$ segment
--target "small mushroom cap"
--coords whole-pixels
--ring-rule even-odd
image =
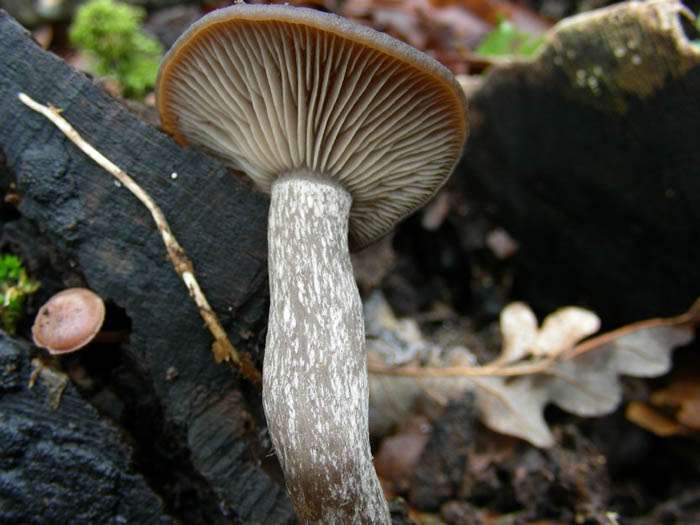
[[[365,246],[392,230],[396,223],[426,203],[447,180],[460,156],[467,132],[465,95],[450,71],[432,58],[387,35],[332,14],[292,6],[240,4],[214,11],[197,21],[177,41],[163,59],[158,74],[156,97],[162,126],[182,144],[194,144],[223,159],[232,168],[245,171],[261,189],[269,192],[274,179],[295,170],[333,177],[353,195],[353,205],[350,216],[350,247],[355,249]]]
[[[79,349],[88,344],[95,336],[101,328],[105,315],[105,308],[104,303],[100,296],[89,290],[82,288],[69,288],[54,295],[40,308],[32,328],[32,334],[35,345],[46,349],[52,354],[68,353]]]

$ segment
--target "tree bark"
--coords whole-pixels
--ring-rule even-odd
[[[298,518],[305,523],[389,523],[388,509],[372,463],[368,429],[368,392],[362,307],[348,252],[348,219],[353,197],[340,185],[309,174],[292,174],[274,182],[269,216],[268,247],[271,302],[263,377],[263,400],[269,429]]]

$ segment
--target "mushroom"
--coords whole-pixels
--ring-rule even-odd
[[[270,433],[297,516],[301,522],[346,523],[390,523],[387,505],[372,463],[368,431],[368,391],[362,307],[349,256],[349,248],[359,249],[385,235],[401,220],[426,203],[447,180],[461,154],[467,131],[465,97],[450,71],[428,56],[389,36],[334,15],[292,6],[239,4],[212,12],[190,26],[164,57],[158,73],[156,96],[162,126],[183,145],[194,144],[223,159],[230,167],[246,172],[259,188],[271,194],[268,230],[270,309],[263,373],[263,404]]]
[[[36,346],[47,349],[51,354],[60,354],[69,353],[79,349],[91,342],[99,331],[103,323],[105,315],[105,305],[100,296],[85,288],[69,288],[54,295],[40,308],[32,328],[33,340]]]

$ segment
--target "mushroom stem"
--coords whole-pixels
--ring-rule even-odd
[[[263,376],[263,400],[269,431],[283,470],[288,490],[301,523],[390,523],[388,508],[373,466],[368,433],[368,391],[362,306],[353,274],[348,248],[348,222],[352,197],[341,185],[303,170],[284,175],[273,183],[268,227],[269,273],[271,301]]]

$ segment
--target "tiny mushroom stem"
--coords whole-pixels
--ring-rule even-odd
[[[271,436],[297,516],[302,523],[390,523],[389,511],[372,463],[368,431],[368,391],[362,308],[347,249],[360,249],[388,233],[399,221],[425,204],[447,180],[461,154],[467,131],[465,96],[449,70],[417,50],[386,35],[331,14],[291,6],[239,4],[207,14],[184,33],[163,59],[157,78],[157,103],[163,127],[182,144],[195,144],[225,160],[233,168],[245,171],[261,189],[271,193],[268,236],[270,289],[270,312],[263,373],[263,402]]]

